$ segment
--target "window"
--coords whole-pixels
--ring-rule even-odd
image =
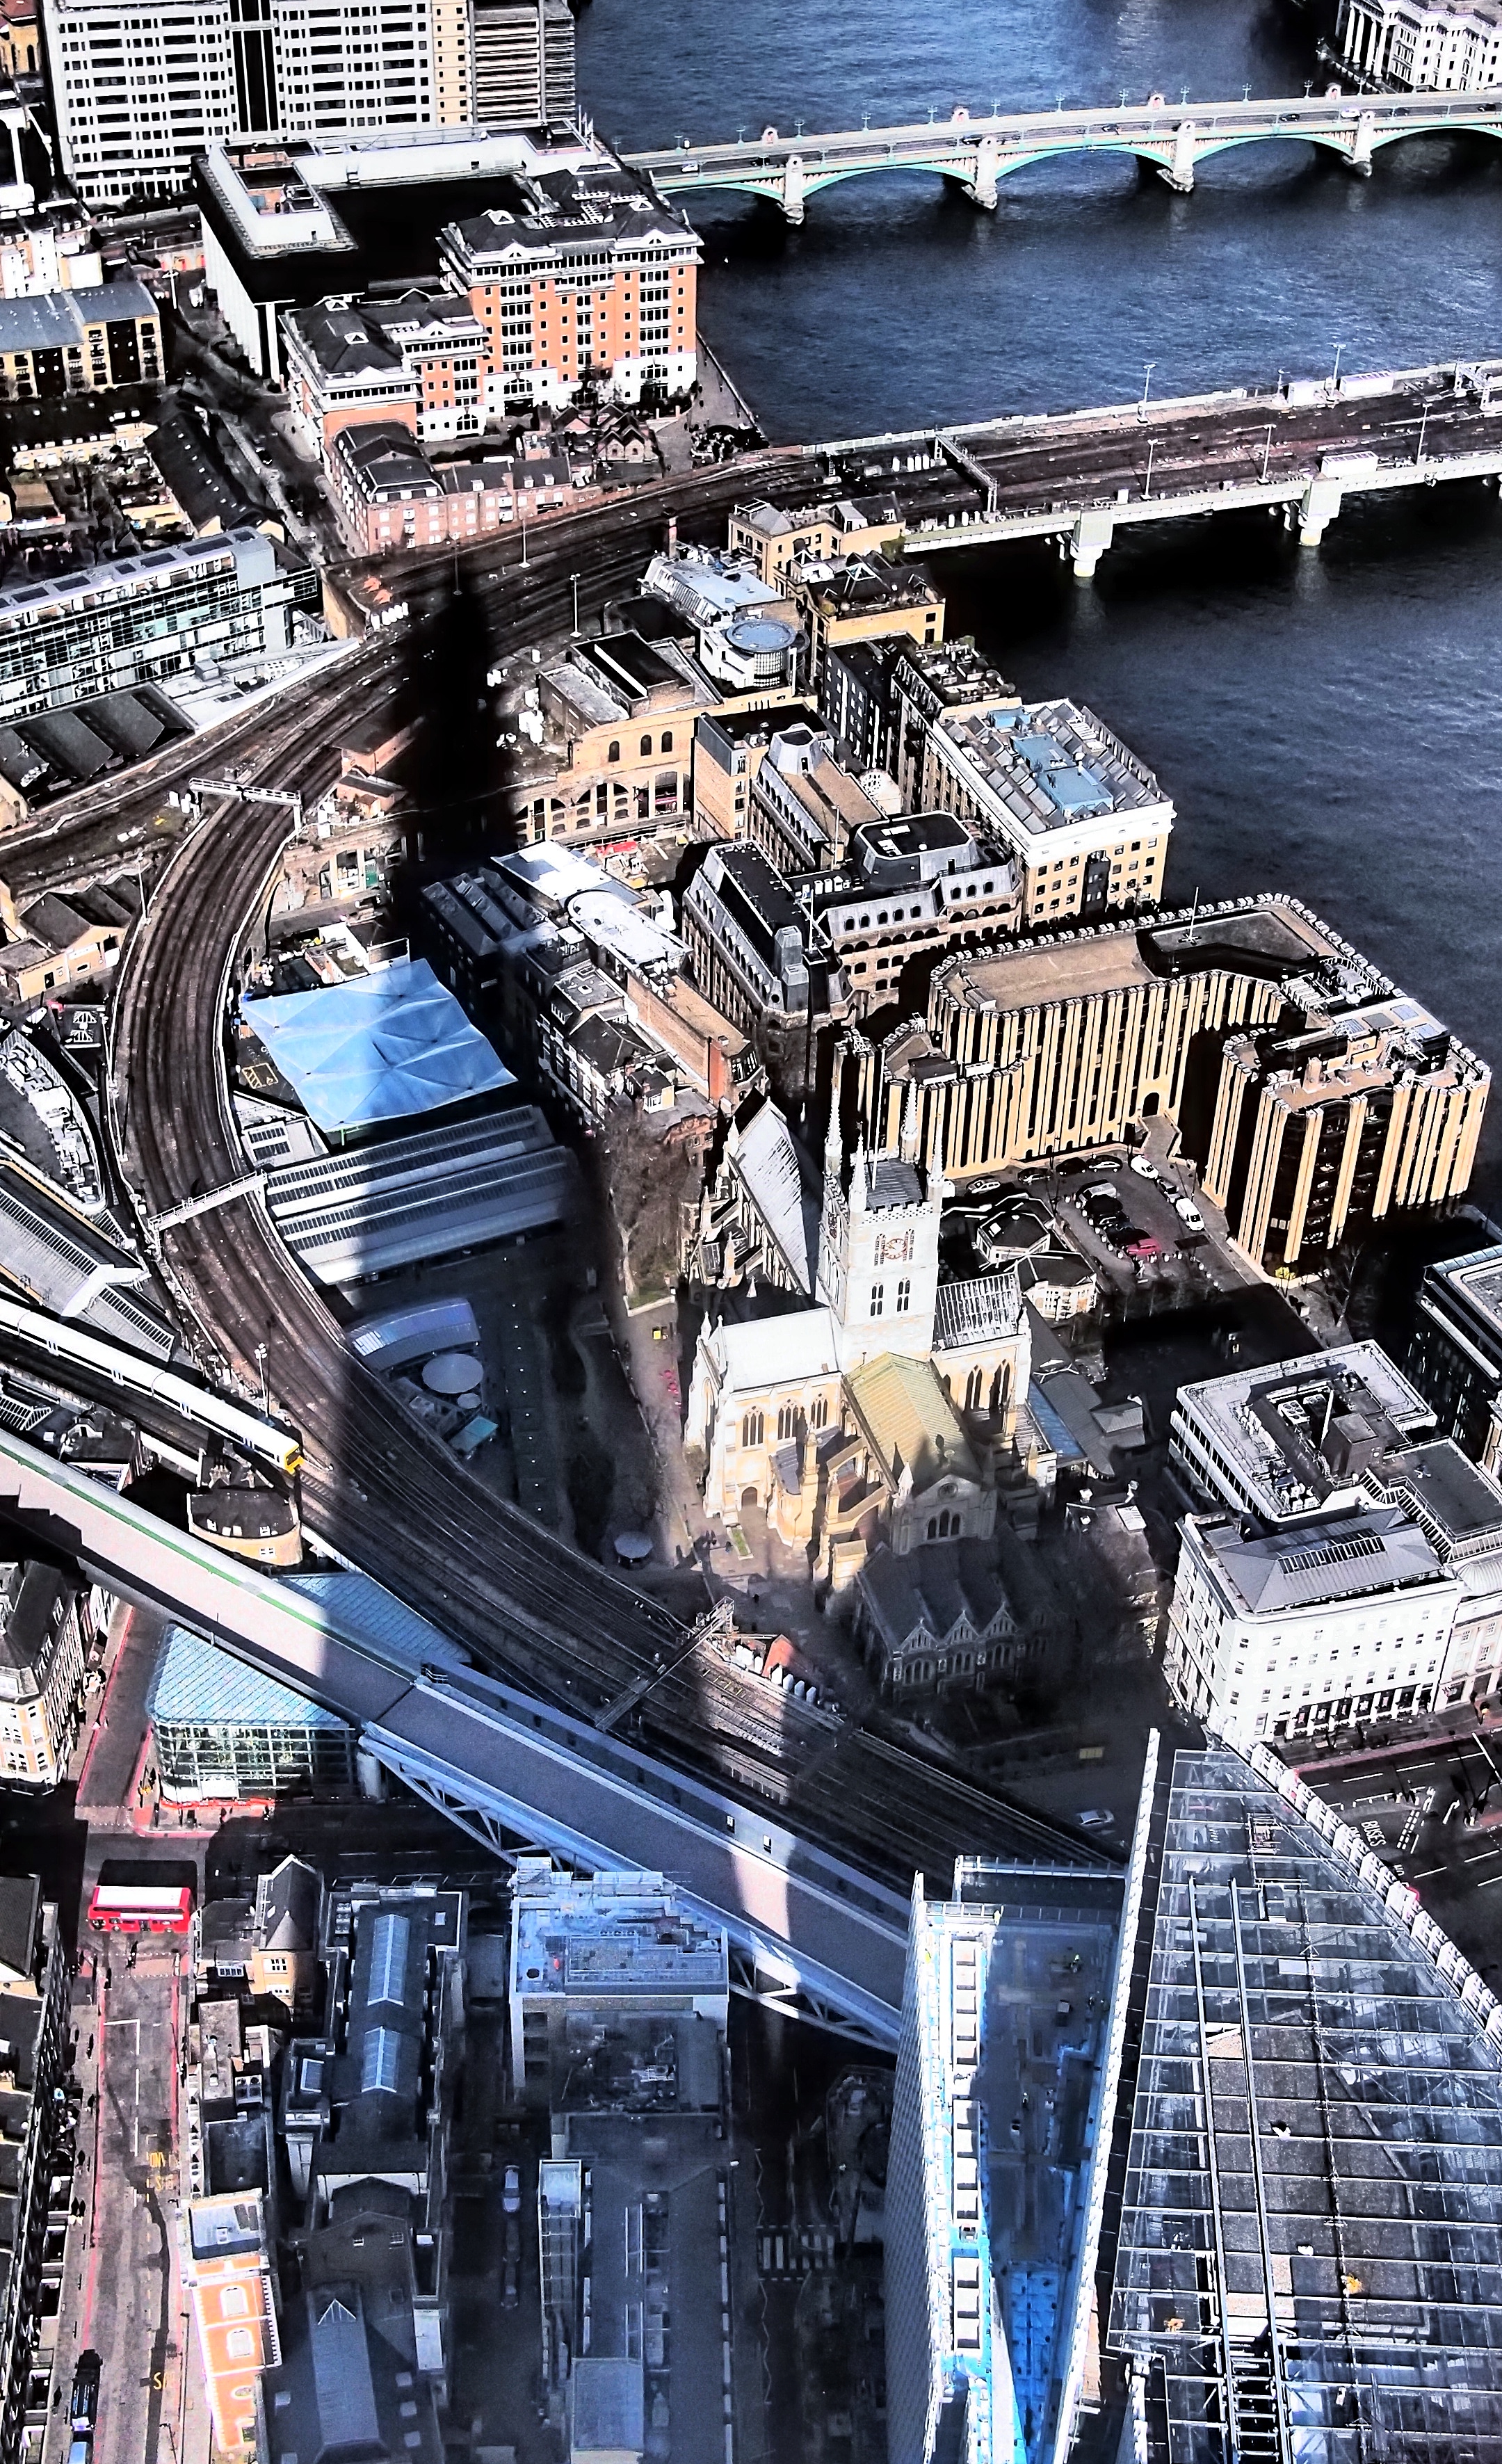
[[[911,1280],[904,1278],[897,1283],[896,1289],[895,1309],[898,1315],[906,1314],[911,1305]]]
[[[741,1426],[741,1444],[746,1447],[759,1446],[763,1442],[764,1421],[762,1413],[758,1410],[744,1414]]]
[[[661,735],[660,751],[665,754],[673,752],[673,735],[671,731],[666,731]]]
[[[231,2286],[223,2289],[220,2296],[220,2310],[222,2318],[242,2318],[249,2315],[250,2302],[248,2291],[243,2286]]]
[[[815,1430],[822,1430],[827,1426],[828,1419],[828,1397],[821,1395],[815,1398],[810,1408],[808,1418],[810,1427]]]
[[[253,2330],[248,2327],[240,2327],[231,2331],[226,2340],[226,2354],[229,2359],[253,2359],[256,2351],[256,2339]]]
[[[650,734],[644,734],[640,741],[640,751],[643,756],[651,756],[652,749],[652,740]]]
[[[978,1367],[971,1369],[966,1383],[964,1407],[967,1411],[974,1412],[981,1408],[983,1390],[983,1369]]]
[[[779,1409],[777,1430],[779,1441],[785,1442],[794,1437],[796,1425],[796,1410],[792,1404],[785,1404]]]
[[[882,1316],[884,1309],[884,1285],[878,1284],[872,1287],[869,1312],[871,1318],[875,1319]]]
[[[616,739],[609,742],[607,749],[607,760],[612,763],[620,761],[621,756],[621,750],[620,741]]]

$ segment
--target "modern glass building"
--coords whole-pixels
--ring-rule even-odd
[[[293,1689],[256,1672],[188,1630],[174,1625],[167,1628],[147,1705],[160,1793],[166,1802],[239,1801],[307,1793],[324,1793],[354,1786],[357,1730]]]

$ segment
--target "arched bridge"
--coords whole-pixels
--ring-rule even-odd
[[[983,208],[995,209],[1001,180],[1025,166],[1067,154],[1133,156],[1182,193],[1192,189],[1199,164],[1228,149],[1257,143],[1301,141],[1336,154],[1354,172],[1369,175],[1375,152],[1406,137],[1435,133],[1502,136],[1502,92],[1472,95],[1346,96],[1171,105],[1158,96],[1142,106],[1078,111],[1060,109],[973,118],[961,113],[945,121],[787,138],[771,128],[753,141],[647,151],[626,158],[668,197],[719,189],[766,198],[779,206],[790,223],[802,223],[807,199],[843,180],[907,169],[943,176]]]

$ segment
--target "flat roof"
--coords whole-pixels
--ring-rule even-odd
[[[1344,1489],[1354,1488],[1368,1432],[1377,1458],[1393,1453],[1394,1441],[1432,1429],[1434,1416],[1427,1402],[1375,1341],[1367,1340],[1254,1369],[1239,1371],[1180,1388],[1175,1414],[1176,1434],[1193,1441],[1194,1465],[1203,1482],[1216,1478],[1216,1454],[1225,1465],[1215,1485],[1228,1504],[1248,1507],[1271,1523],[1314,1510]],[[1331,1445],[1344,1428],[1350,1433],[1344,1460]]]

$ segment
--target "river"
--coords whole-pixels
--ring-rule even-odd
[[[701,324],[774,437],[815,438],[1019,410],[1121,402],[1141,393],[1147,361],[1158,395],[1328,370],[1409,364],[1502,351],[1502,146],[1426,138],[1381,155],[1368,181],[1299,145],[1246,147],[1202,167],[1195,194],[1181,198],[1127,164],[1054,161],[1006,181],[994,216],[926,178],[862,179],[813,199],[800,231],[751,201],[705,199]],[[1318,552],[1302,552],[1265,516],[1130,533],[1087,585],[1038,546],[936,559],[953,632],[972,630],[1027,693],[1068,692],[1090,702],[1160,773],[1180,815],[1168,884],[1187,901],[1278,886],[1298,893],[1494,1063],[1502,1062],[1497,958],[1502,892],[1501,508],[1470,486],[1342,515]],[[1312,18],[1277,0],[590,0],[578,27],[582,101],[624,146],[735,136],[740,127],[831,128],[973,110],[1144,99],[1151,88],[1204,99],[1301,92],[1315,70]],[[1493,1103],[1474,1195],[1493,1211],[1502,1203],[1502,1096]]]

